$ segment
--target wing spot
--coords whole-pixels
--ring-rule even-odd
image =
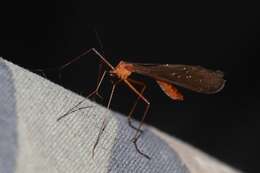
[[[185,77],[188,79],[191,79],[192,77],[193,76],[189,75]]]

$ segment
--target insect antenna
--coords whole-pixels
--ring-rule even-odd
[[[101,53],[104,54],[104,46],[101,39],[99,34],[96,28],[97,27],[92,27],[92,29],[94,33],[100,49]],[[97,81],[97,85],[101,79],[101,76],[104,70],[104,65],[100,59],[99,62],[98,72]]]

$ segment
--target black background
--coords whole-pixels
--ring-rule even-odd
[[[259,55],[259,16],[256,9],[244,7],[243,3],[240,7],[230,5],[223,8],[210,6],[206,11],[199,5],[193,7],[177,9],[178,7],[163,9],[156,8],[148,12],[143,10],[142,16],[136,15],[129,18],[122,17],[119,21],[113,23],[113,18],[107,19],[107,24],[90,24],[93,19],[87,12],[90,8],[96,10],[95,14],[101,12],[101,8],[88,6],[87,2],[81,1],[73,3],[58,2],[46,4],[16,4],[16,6],[9,5],[11,10],[2,15],[1,24],[0,56],[28,69],[43,69],[62,65],[93,46],[104,54],[111,63],[115,65],[121,60],[132,62],[183,64],[201,65],[216,70],[221,70],[225,73],[226,85],[223,91],[215,95],[207,95],[199,94],[180,88],[186,99],[182,102],[174,102],[163,93],[153,80],[146,77],[133,75],[134,78],[144,81],[148,87],[145,95],[151,102],[151,109],[145,122],[181,139],[234,166],[248,172],[257,172],[258,157],[260,153],[258,147],[260,143],[259,136],[259,102],[258,98],[259,90],[259,69],[257,59]],[[57,70],[46,71],[47,77],[53,81],[60,84],[69,89],[79,93],[88,93],[95,87],[98,68],[97,58],[90,54],[61,72],[63,77],[59,80]],[[118,87],[112,105],[112,109],[126,114],[130,109],[129,104],[133,103],[134,95],[124,87]],[[109,81],[104,81],[101,94],[107,99],[111,86]],[[139,104],[135,116],[139,120],[143,109],[143,105]],[[117,16],[123,15],[121,11],[116,11]],[[130,15],[136,12],[133,8]],[[95,34],[98,33],[101,43]]]

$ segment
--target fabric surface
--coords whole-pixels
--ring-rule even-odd
[[[185,157],[180,157],[165,137],[162,140],[162,135],[156,132],[152,127],[144,126],[144,132],[137,142],[140,149],[151,157],[151,161],[140,155],[136,150],[131,140],[136,131],[129,127],[126,117],[105,108],[91,101],[85,99],[80,107],[90,106],[90,107],[73,113],[59,121],[56,120],[84,98],[22,68],[0,58],[0,173],[67,173],[97,173],[116,172],[121,173],[125,172],[171,173],[185,173],[194,172],[192,168],[188,169],[185,163]],[[92,149],[96,140],[104,118],[108,118],[108,124],[96,148],[94,158],[92,158]],[[233,169],[224,169],[231,173]]]

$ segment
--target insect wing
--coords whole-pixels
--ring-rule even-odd
[[[158,64],[148,64],[134,63],[130,63],[128,64],[132,64],[133,73],[134,72],[148,76],[156,79],[162,81],[180,86],[185,88],[191,90],[201,93],[209,94],[213,94],[218,92],[224,87],[225,81],[223,78],[224,74],[220,71],[216,71],[210,70],[200,66],[185,65],[179,64],[166,64],[162,65]]]

